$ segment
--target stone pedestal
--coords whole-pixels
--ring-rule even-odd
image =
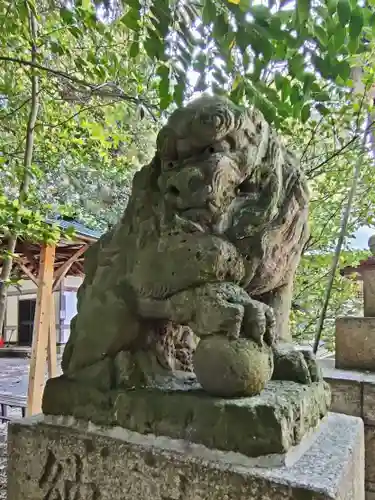
[[[347,267],[342,270],[342,275],[356,275],[358,279],[362,281],[363,285],[363,296],[364,302],[363,307],[364,313],[364,317],[340,317],[336,319],[335,344],[335,352],[336,368],[353,370],[367,370],[375,372],[375,256],[373,255],[365,260],[361,261],[357,267]],[[374,237],[369,239],[369,247],[374,254]]]
[[[369,317],[375,317],[375,266],[371,266],[363,275],[363,286],[364,308],[364,316]]]
[[[191,441],[215,449],[226,451],[238,451],[249,457],[255,457],[279,454],[284,454],[297,445],[316,428],[329,409],[331,398],[328,384],[318,382],[308,385],[287,381],[271,381],[259,396],[228,399],[208,396],[195,381],[189,382],[183,379],[171,386],[164,385],[160,387],[128,390],[115,390],[105,393],[62,376],[48,381],[43,396],[43,414],[72,416],[85,421],[89,420],[98,425],[115,425],[143,434],[152,434]]]
[[[323,370],[323,376],[330,386],[332,395],[331,411],[363,418],[364,423],[365,437],[365,476],[366,500],[375,500],[375,373],[360,371],[339,369],[335,367],[335,361],[333,360],[321,360],[320,363]]]
[[[375,317],[338,317],[336,321],[335,350],[336,367],[342,369],[354,369],[375,371]]]
[[[323,376],[330,385],[332,393],[332,399],[331,410],[349,415],[361,417],[365,425],[365,466],[366,500],[375,500],[375,235],[369,239],[369,246],[373,255],[363,261],[356,267],[347,267],[342,270],[342,275],[354,275],[363,282],[364,317],[341,317],[336,319],[335,352],[335,360],[322,360]]]
[[[39,416],[11,423],[9,431],[8,500],[223,500],[312,499],[364,500],[363,467],[363,425],[360,419],[343,415],[328,414],[313,435],[301,456],[291,466],[262,467],[251,459],[238,453],[215,450],[183,440],[176,440],[162,436],[144,435],[117,427],[111,428],[98,427],[93,424],[75,420],[71,417]]]

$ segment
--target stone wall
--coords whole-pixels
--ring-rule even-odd
[[[348,415],[360,417],[363,419],[365,426],[365,470],[366,492],[366,500],[375,500],[375,373],[339,369],[335,368],[335,361],[330,359],[328,360],[321,360],[325,380],[330,384],[332,392],[332,400],[331,411]]]

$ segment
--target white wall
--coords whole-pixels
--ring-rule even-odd
[[[64,279],[60,290],[54,292],[56,327],[57,343],[66,343],[69,337],[70,331],[70,322],[77,312],[77,300],[76,293],[83,280],[82,277],[69,276]],[[18,308],[19,300],[28,299],[37,299],[37,286],[30,280],[21,280],[18,287],[13,286],[9,287],[8,292],[6,316],[5,321],[4,340],[14,343],[18,342]]]
[[[69,287],[74,287],[78,288],[82,283],[83,282],[83,278],[81,277],[73,276],[69,276],[64,279],[64,285],[63,283],[64,288]]]
[[[27,299],[29,300],[37,298],[37,286],[30,280],[21,280],[18,287],[10,286],[8,290],[7,305],[4,328],[4,333],[5,341],[15,343],[18,341],[18,317],[19,301]],[[56,328],[57,338],[59,338],[59,332],[60,324],[59,320],[60,316],[60,290],[54,292],[54,299],[56,323]]]

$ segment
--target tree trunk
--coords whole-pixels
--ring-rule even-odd
[[[32,161],[34,141],[34,131],[39,109],[39,80],[35,68],[31,68],[31,98],[30,111],[27,125],[25,150],[23,164],[23,176],[21,181],[18,199],[20,207],[24,203],[27,197],[28,193],[30,177],[29,173]],[[9,282],[13,265],[13,255],[15,251],[17,240],[17,233],[9,235],[6,251],[7,255],[3,261],[0,276],[0,338],[2,334],[4,323]],[[37,24],[35,15],[29,7],[27,0],[25,1],[28,11],[29,23],[29,27],[31,38],[31,63],[37,63],[37,44],[36,40],[37,32]]]

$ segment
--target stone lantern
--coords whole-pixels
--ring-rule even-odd
[[[348,266],[341,271],[342,276],[356,274],[357,278],[363,282],[363,293],[364,317],[340,317],[336,319],[336,350],[335,354],[336,364],[336,368],[365,370],[375,372],[375,235],[370,237],[368,245],[372,255],[366,259],[361,261],[357,267]]]

